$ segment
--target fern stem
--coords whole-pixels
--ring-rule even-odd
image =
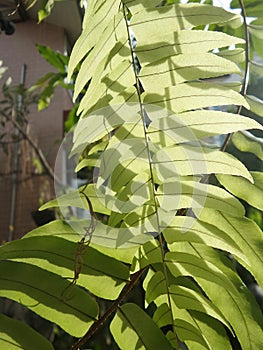
[[[84,336],[78,340],[78,341],[72,348],[72,350],[78,350],[80,346],[84,345],[101,327],[105,322],[112,314],[112,313],[116,311],[120,304],[123,300],[129,293],[135,285],[137,283],[144,272],[146,268],[147,267],[145,267],[133,274],[131,279],[125,286],[122,290],[119,296],[115,301],[98,320],[92,325]]]
[[[245,96],[247,91],[249,78],[249,74],[250,48],[249,31],[246,16],[245,7],[243,1],[244,0],[239,0],[239,2],[243,19],[245,35],[245,67],[243,83],[241,89],[240,93],[244,96]],[[227,146],[230,141],[233,134],[234,133],[229,133],[226,137],[223,144],[220,149],[221,151],[225,151]],[[240,105],[237,110],[236,114],[240,115],[242,110],[242,106]]]
[[[160,224],[160,220],[158,210],[158,205],[157,198],[155,190],[154,181],[153,169],[152,165],[150,149],[147,129],[145,121],[144,113],[143,104],[141,97],[141,85],[136,70],[135,53],[133,48],[131,36],[130,34],[128,22],[126,14],[126,9],[123,0],[121,0],[126,27],[129,44],[132,58],[132,62],[135,79],[135,85],[137,93],[139,103],[140,107],[140,111],[143,127],[148,158],[149,162],[149,166],[150,176],[152,184],[152,193],[154,201],[155,213],[157,222],[158,232],[158,239],[160,246],[162,258],[163,266],[163,271],[165,278],[168,305],[170,310],[171,318],[171,322],[173,331],[176,341],[178,348],[178,340],[175,327],[173,314],[171,301],[168,283],[168,275],[167,268],[165,262],[164,240],[161,229]]]

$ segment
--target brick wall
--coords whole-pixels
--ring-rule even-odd
[[[12,36],[0,35],[0,59],[3,60],[4,66],[8,66],[8,71],[0,83],[2,84],[7,77],[11,76],[14,84],[18,84],[20,80],[21,68],[23,64],[27,64],[26,79],[26,87],[30,86],[46,73],[52,71],[52,67],[38,54],[35,44],[47,45],[53,49],[58,50],[63,54],[65,45],[65,36],[64,29],[47,23],[38,24],[32,21],[28,21],[16,24],[16,33]],[[31,214],[34,210],[35,212],[39,206],[41,201],[47,201],[53,197],[53,182],[48,176],[36,174],[36,168],[32,163],[32,159],[35,155],[30,146],[23,142],[20,146],[20,160],[17,183],[14,229],[14,238],[18,238],[36,226]],[[63,90],[58,87],[53,100],[49,108],[39,113],[36,107],[32,108],[29,118],[29,127],[31,137],[36,141],[53,168],[58,149],[63,136],[63,111],[71,109],[71,103],[69,95]],[[6,157],[0,149],[0,174],[6,173],[6,176],[0,175],[0,240],[7,240],[10,220],[10,212],[12,185],[12,178],[10,174],[10,165],[12,161],[11,157]]]

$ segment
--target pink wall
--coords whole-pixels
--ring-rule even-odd
[[[30,86],[46,73],[53,70],[51,66],[38,54],[35,44],[47,45],[53,49],[64,53],[65,39],[64,29],[47,23],[38,24],[32,21],[17,23],[15,35],[10,36],[6,36],[3,32],[0,36],[0,58],[3,62],[3,65],[8,67],[8,71],[0,82],[2,84],[7,77],[11,76],[14,84],[18,84],[20,81],[21,68],[23,64],[27,64],[26,81],[26,87]],[[19,237],[35,227],[31,212],[37,210],[41,197],[45,201],[53,197],[53,184],[47,176],[33,175],[36,169],[32,164],[32,151],[28,145],[24,144],[21,148],[23,161],[23,170],[20,165],[19,171],[14,230],[15,237]],[[39,113],[36,107],[32,108],[29,118],[30,134],[38,144],[52,166],[54,165],[58,148],[63,135],[63,110],[69,110],[72,106],[69,95],[63,90],[58,87],[53,100],[49,108]],[[11,177],[7,175],[5,176],[0,176],[0,240],[7,240],[10,214]],[[4,156],[0,150],[0,174],[9,172],[10,159]]]

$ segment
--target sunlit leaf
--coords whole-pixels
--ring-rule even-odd
[[[242,251],[233,238],[221,229],[206,223],[202,222],[191,217],[176,217],[164,231],[164,236],[166,240],[169,244],[176,242],[185,242],[202,243],[209,246],[230,252],[238,257],[247,263],[247,259]]]
[[[238,245],[246,254],[246,256],[249,264],[245,264],[246,268],[253,273],[258,283],[263,286],[262,274],[261,273],[261,268],[263,265],[263,255],[262,232],[258,226],[252,221],[246,218],[236,218],[230,214],[220,212],[208,209],[204,209],[200,214],[199,219],[212,225],[216,223],[220,224],[220,228],[225,231],[228,235],[232,237]],[[244,265],[244,262],[241,263]]]
[[[219,308],[233,328],[243,348],[252,349],[261,349],[263,342],[262,326],[263,322],[262,314],[256,312],[258,306],[254,298],[239,279],[231,267],[231,265],[222,254],[202,245],[194,244],[178,244],[173,247],[173,253],[168,253],[167,259],[169,259],[169,268],[174,275],[182,274],[193,277],[198,283],[212,302]],[[253,319],[250,315],[251,309],[254,314]]]
[[[226,58],[231,61],[234,62],[239,63],[244,61],[245,57],[245,53],[243,49],[239,48],[231,50],[223,50],[217,53],[217,55],[221,57]]]
[[[145,94],[143,100],[145,104],[155,104],[173,111],[175,113],[180,113],[191,110],[207,107],[233,104],[242,105],[248,108],[250,107],[241,95],[234,91],[219,85],[220,84],[197,82],[195,83],[186,83],[176,86],[168,87],[164,89],[159,89],[157,84],[151,86],[150,91],[148,89],[148,94]]]
[[[60,276],[33,265],[20,262],[10,261],[1,261],[0,266],[1,273],[0,284],[0,295],[16,301],[20,303],[45,318],[57,324],[70,334],[78,337],[82,336],[96,319],[98,314],[98,307],[95,301],[85,292],[78,287],[70,289],[70,282]],[[69,293],[65,293],[68,289]]]
[[[246,98],[249,104],[251,111],[258,115],[262,117],[263,115],[263,101],[256,97],[252,95],[247,95]]]
[[[135,304],[128,303],[120,307],[112,322],[110,327],[114,338],[117,343],[121,349],[126,350],[145,349],[157,349],[155,350],[165,349],[169,350],[173,348],[172,347],[161,331],[147,314]]]
[[[160,206],[165,210],[170,210],[184,208],[201,208],[205,207],[210,208],[215,208],[226,213],[230,212],[234,215],[240,216],[244,216],[244,208],[240,202],[226,191],[215,186],[199,183],[195,183],[191,181],[178,182],[176,181],[167,181],[158,188],[157,194],[160,202]]]
[[[255,154],[260,160],[263,160],[263,148],[261,140],[257,138],[250,134],[239,133],[235,133],[232,137],[232,141],[236,148],[242,151],[243,152],[247,152]]]
[[[96,295],[106,299],[113,299],[117,297],[129,276],[127,268],[119,262],[99,252],[91,247],[86,247],[83,252],[78,251],[80,243],[74,243],[62,238],[49,236],[44,238],[36,236],[24,240],[20,240],[12,242],[1,247],[1,255],[2,259],[14,260],[29,263],[66,278],[71,281],[73,277],[72,273],[77,261],[81,260],[79,275],[76,282],[79,285],[84,287]]]
[[[254,180],[254,184],[252,184],[244,178],[228,175],[216,175],[219,181],[226,189],[239,198],[244,200],[251,205],[258,209],[263,210],[263,204],[262,200],[263,192],[263,174],[260,172],[251,172]]]
[[[40,207],[40,210],[44,210],[50,208],[58,207],[60,208],[73,206],[72,207],[82,208],[90,212],[90,209],[86,199],[83,193],[78,190],[68,193],[46,203]],[[94,212],[97,212],[105,214],[109,214],[110,210],[106,208],[103,204],[102,200],[100,199],[99,194],[96,190],[93,184],[88,185],[88,186],[81,189],[88,197],[91,200]]]
[[[0,343],[1,349],[15,350],[20,349],[25,349],[32,350],[36,349],[43,350],[50,350],[54,349],[51,343],[46,339],[38,333],[24,323],[18,321],[10,318],[1,314],[0,317]]]

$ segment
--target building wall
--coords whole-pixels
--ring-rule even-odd
[[[25,84],[28,87],[35,83],[41,76],[53,70],[51,66],[38,54],[35,44],[47,45],[53,49],[63,53],[65,45],[65,36],[64,29],[47,23],[38,24],[33,21],[27,21],[16,24],[16,31],[13,36],[0,35],[0,58],[3,62],[3,65],[8,67],[8,71],[0,82],[1,85],[7,77],[11,76],[14,85],[19,84],[20,80],[21,71],[23,64],[27,65]],[[53,181],[47,176],[37,174],[36,168],[32,163],[32,159],[37,158],[32,149],[26,142],[22,142],[20,146],[19,166],[15,207],[14,238],[18,238],[36,226],[31,213],[37,210],[41,202],[49,200],[54,196],[53,189]],[[38,145],[52,167],[54,166],[57,152],[61,141],[63,137],[63,111],[70,109],[72,105],[68,93],[62,89],[58,88],[50,107],[42,112],[38,112],[36,107],[32,108],[29,117],[29,125],[30,135]],[[0,149],[0,240],[8,240],[8,235],[10,220],[10,212],[12,185],[12,171],[11,167],[12,161],[11,156],[6,157]]]

